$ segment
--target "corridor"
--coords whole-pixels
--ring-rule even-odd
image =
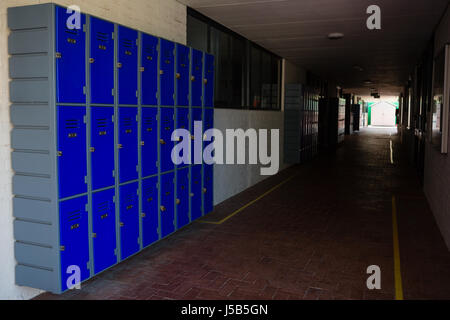
[[[359,133],[348,137],[335,154],[321,157],[316,161],[290,168],[221,203],[213,213],[148,248],[129,260],[110,269],[82,285],[82,289],[67,292],[59,296],[48,293],[40,295],[36,299],[395,299],[400,291],[405,299],[450,299],[450,256],[431,213],[413,169],[407,165],[396,129],[365,128]],[[400,270],[402,289],[395,285],[392,212],[397,214]],[[372,264],[381,268],[381,290],[368,290],[366,286],[367,275],[366,270]],[[393,154],[391,163],[391,139],[393,143]]]

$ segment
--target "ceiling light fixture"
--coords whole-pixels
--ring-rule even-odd
[[[328,34],[328,39],[332,40],[336,40],[341,39],[345,36],[344,35],[343,33],[335,32],[333,33]]]

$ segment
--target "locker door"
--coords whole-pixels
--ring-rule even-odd
[[[90,57],[89,61],[90,65],[90,69],[91,103],[96,104],[114,104],[114,98],[113,94],[114,84],[114,42],[113,38],[114,30],[114,24],[97,18],[91,17],[90,36],[90,40],[91,44],[90,49]]]
[[[213,211],[213,170],[214,166],[212,165],[203,165],[204,173],[203,195],[204,205],[204,214],[207,214]]]
[[[125,259],[135,253],[139,251],[140,247],[139,242],[139,210],[138,183],[136,182],[131,184],[125,185],[120,187],[120,228],[121,250],[121,260]]]
[[[159,212],[158,207],[158,188],[157,190],[158,177],[154,177],[142,180],[142,214],[141,212],[142,220],[143,242],[143,248],[151,244],[159,239],[158,229],[159,225],[159,221],[158,216]]]
[[[177,61],[176,66],[177,72],[176,70],[177,88],[177,97],[176,101],[178,106],[189,106],[189,48],[181,44],[177,44]]]
[[[189,109],[187,108],[177,108],[177,116],[176,114],[177,122],[177,129],[184,129],[189,130]],[[182,163],[177,166],[178,167],[182,167],[190,164],[188,163]],[[181,142],[182,137],[180,137],[180,141],[177,142],[177,144]]]
[[[110,189],[93,194],[92,199],[92,205],[93,211],[92,215],[93,219],[93,239],[94,261],[94,271],[96,274],[115,264],[117,261],[116,252],[115,254],[116,246],[115,203],[114,204],[115,189]]]
[[[63,198],[87,192],[86,178],[87,172],[86,145],[86,130],[85,119],[86,111],[85,107],[58,106],[58,146],[59,186],[59,197]]]
[[[198,50],[192,49],[192,61],[191,59],[192,65],[191,76],[190,81],[191,79],[191,102],[192,106],[198,107],[202,107],[202,82],[203,64],[202,59],[203,61],[203,53]]]
[[[177,197],[176,201],[177,219],[177,229],[181,228],[189,223],[189,168],[185,168],[178,171],[177,174]]]
[[[81,281],[88,279],[90,275],[90,272],[88,268],[89,256],[89,242],[88,219],[88,214],[86,210],[87,202],[87,196],[83,196],[83,197],[67,200],[60,203],[60,239],[61,261],[61,271],[62,291],[68,290],[67,283],[68,277],[74,273],[67,269],[71,266],[79,266],[81,273]]]
[[[143,105],[158,105],[157,95],[158,89],[158,38],[143,33],[142,38],[141,58],[142,56],[141,67],[142,67],[141,72],[142,86],[141,93],[142,97],[141,97]]]
[[[160,166],[161,168],[161,172],[169,171],[174,169],[174,164],[171,157],[171,154],[174,144],[171,140],[171,136],[174,128],[174,112],[173,108],[161,108],[160,137],[160,148],[161,162]]]
[[[160,91],[161,97],[160,104],[163,106],[174,106],[174,48],[175,47],[173,42],[167,40],[161,39],[160,42]]]
[[[144,177],[152,175],[157,174],[158,170],[157,163],[158,154],[157,153],[158,143],[157,139],[158,129],[157,117],[158,109],[155,107],[148,108],[143,106],[141,113],[142,120],[141,125],[141,139],[142,137],[141,146],[141,154],[142,176]]]
[[[137,117],[137,108],[131,107],[119,107],[119,159],[120,181],[121,183],[136,179],[138,178],[138,173],[137,169],[138,163],[138,146],[137,123],[136,119]]]
[[[108,187],[114,185],[115,181],[114,174],[114,124],[113,120],[114,112],[114,107],[91,107],[91,156],[92,186],[93,190]]]
[[[119,26],[118,58],[118,62],[117,66],[118,70],[118,86],[119,104],[133,105],[137,105],[137,87],[138,77],[137,73],[138,65],[137,56],[138,58],[137,49],[137,39],[138,35],[137,31],[121,26]]]
[[[83,29],[85,22],[85,15],[81,15],[81,22],[80,29],[69,29],[67,26],[67,19],[73,14],[68,14],[65,8],[60,7],[56,7],[56,84],[56,94],[57,102],[62,103],[86,103],[85,88],[86,83],[85,60],[86,53],[85,52],[85,33]]]
[[[191,135],[194,136],[194,139],[192,139],[191,140],[191,158],[192,164],[195,164],[195,157],[194,159],[195,152],[195,147],[194,140],[195,138],[196,140],[194,128],[195,122],[196,121],[202,121],[202,109],[200,108],[194,108],[192,109],[191,128]],[[203,137],[197,137],[200,139],[203,140]]]
[[[195,220],[202,216],[202,210],[201,206],[202,198],[201,193],[202,195],[202,180],[201,182],[202,176],[201,172],[202,166],[200,165],[196,165],[191,167],[191,192],[190,196],[191,202],[191,221]]]
[[[174,222],[174,186],[174,173],[169,173],[161,176],[161,204],[160,208],[161,222],[161,239],[168,235],[175,231]]]
[[[209,54],[205,54],[205,79],[204,83],[205,103],[205,107],[213,107],[214,91],[214,56]]]

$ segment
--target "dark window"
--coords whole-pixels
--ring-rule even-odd
[[[242,108],[276,110],[280,110],[280,58],[212,20],[189,8],[187,20],[187,42],[190,47],[209,52],[215,56],[215,85],[214,100],[215,107],[224,108]]]

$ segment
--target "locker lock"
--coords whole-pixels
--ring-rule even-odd
[[[117,68],[122,68],[122,63],[118,62],[117,64]]]
[[[58,157],[61,157],[63,153],[61,152],[63,151],[58,151],[57,154]]]
[[[176,78],[178,79],[182,78],[181,77],[180,73],[176,73]]]
[[[181,200],[180,199],[176,199],[176,203],[178,206],[181,202]]]
[[[146,216],[145,212],[144,214],[143,212],[141,215],[142,218],[145,218]]]
[[[164,70],[160,70],[160,75],[163,75],[164,74]]]
[[[161,145],[165,145],[167,143],[162,139],[160,139],[160,143]]]
[[[194,197],[195,194],[194,193],[190,193],[190,197]]]
[[[207,79],[204,79],[204,83],[205,85],[209,82],[208,81]]]
[[[119,227],[124,227],[125,224],[122,222],[121,221],[119,225],[121,226]]]
[[[146,145],[145,144],[144,140],[143,142],[142,140],[140,144],[142,145],[140,146],[142,146]]]
[[[56,58],[58,59],[62,58],[62,54],[60,52],[56,52],[55,55]]]
[[[65,251],[65,246],[60,246],[60,251]]]
[[[205,188],[203,188],[203,193],[206,193],[207,191],[207,189]]]
[[[94,63],[95,59],[94,58],[90,58],[89,61],[89,63],[92,63],[90,64]]]
[[[95,233],[93,233],[92,236],[92,238],[97,238],[97,234]]]
[[[195,76],[191,76],[191,81],[195,81]]]
[[[95,152],[95,148],[94,147],[90,147],[90,152],[92,152],[90,153]]]
[[[166,211],[166,207],[162,205],[160,207],[161,212],[165,212]]]
[[[144,72],[145,70],[145,68],[144,67],[140,67],[139,71],[140,69],[140,72]]]
[[[123,145],[122,144],[118,144],[118,149],[122,149],[123,147]]]

